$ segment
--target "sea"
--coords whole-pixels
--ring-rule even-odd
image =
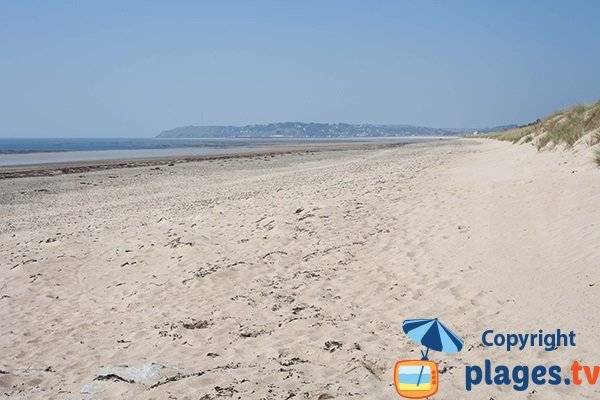
[[[227,153],[247,152],[254,148],[272,148],[306,144],[357,143],[363,142],[370,143],[390,142],[395,143],[412,143],[433,140],[428,138],[406,137],[394,138],[217,138],[213,139],[201,138],[170,139],[164,138],[0,138],[0,166],[12,166],[85,161],[94,161],[116,159],[146,158],[172,156],[201,155],[213,155]]]

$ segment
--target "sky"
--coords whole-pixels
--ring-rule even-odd
[[[121,137],[154,136],[163,130],[186,125],[238,125],[287,121],[365,123],[477,128],[514,123],[523,124],[561,108],[600,99],[599,1],[360,1],[346,0],[260,1],[34,1],[0,1],[0,137]]]

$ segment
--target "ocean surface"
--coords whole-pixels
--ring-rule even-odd
[[[397,138],[351,138],[337,139],[266,138],[170,139],[146,138],[0,138],[0,166],[10,166],[36,164],[119,159],[142,158],[187,155],[204,155],[241,152],[247,151],[253,148],[268,148],[302,144],[347,143],[376,143],[381,142],[410,143],[434,140],[411,137],[399,137]]]

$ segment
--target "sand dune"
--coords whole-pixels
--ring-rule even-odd
[[[493,141],[464,140],[385,149],[307,152],[100,171],[64,176],[19,178],[0,181],[0,392],[11,398],[262,399],[396,399],[392,378],[394,363],[399,359],[418,358],[420,349],[403,334],[401,324],[406,318],[439,317],[463,336],[467,347],[457,355],[434,354],[430,357],[441,364],[439,399],[532,399],[598,398],[594,387],[533,386],[523,394],[506,387],[480,386],[468,394],[464,389],[465,367],[488,358],[507,364],[567,363],[576,359],[599,363],[597,302],[600,288],[597,244],[600,238],[600,172],[590,163],[562,153],[534,154],[536,150]],[[550,352],[532,348],[510,353],[481,345],[481,332],[490,328],[500,332],[528,332],[560,328],[577,331],[578,347]]]

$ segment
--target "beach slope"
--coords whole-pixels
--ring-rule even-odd
[[[486,140],[460,140],[389,148],[313,152],[305,151],[85,172],[74,174],[0,180],[0,392],[9,398],[46,399],[162,398],[321,399],[345,398],[394,399],[393,366],[398,359],[419,359],[421,350],[400,329],[403,319],[439,317],[466,340],[465,350],[455,355],[429,353],[441,369],[439,399],[476,398],[524,399],[597,398],[593,387],[533,386],[524,394],[506,386],[480,386],[465,392],[465,365],[482,365],[484,358],[508,365],[555,363],[565,366],[574,359],[596,362],[600,347],[597,337],[600,272],[597,267],[600,232],[600,173],[593,164],[561,153],[536,154],[533,148]],[[577,346],[550,353],[536,347],[510,353],[480,344],[483,330],[528,333],[560,328],[577,332]]]

